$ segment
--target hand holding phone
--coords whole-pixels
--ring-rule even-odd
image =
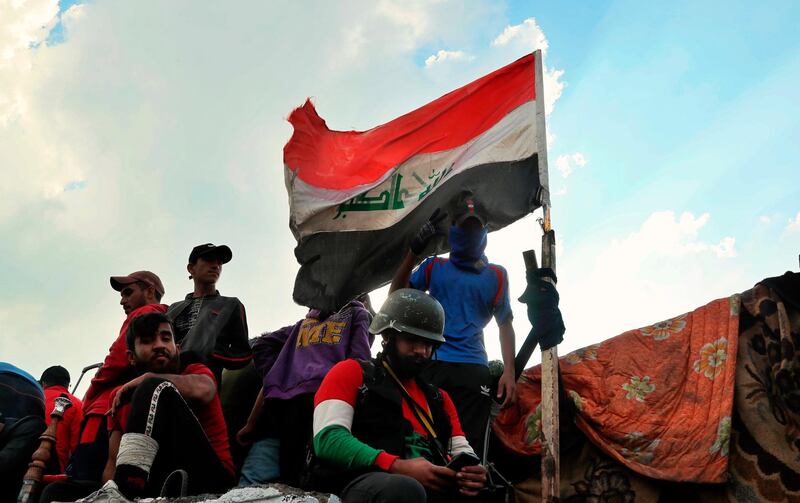
[[[468,466],[476,465],[480,463],[480,459],[476,456],[472,454],[466,452],[462,452],[453,458],[446,466],[448,468],[456,472],[460,471],[463,467]]]

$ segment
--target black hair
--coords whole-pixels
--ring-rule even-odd
[[[171,324],[170,320],[164,313],[154,312],[138,316],[133,319],[126,333],[126,345],[128,350],[134,351],[136,338],[155,334],[160,324],[165,323]]]
[[[56,365],[58,366],[52,366],[46,369],[41,375],[40,382],[43,386],[59,386],[68,387],[71,379],[69,373],[65,367]]]

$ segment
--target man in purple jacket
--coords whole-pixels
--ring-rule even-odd
[[[369,298],[365,295],[350,302],[336,313],[323,313],[315,309],[310,309],[305,318],[290,326],[262,334],[253,344],[253,356],[257,372],[262,376],[263,385],[246,425],[237,433],[237,441],[243,444],[255,440],[241,470],[240,487],[276,480],[298,487],[299,478],[305,462],[306,446],[312,435],[313,409],[313,398],[323,378],[336,363],[349,358],[370,359],[370,348],[373,338],[368,329],[372,316],[368,310]]]

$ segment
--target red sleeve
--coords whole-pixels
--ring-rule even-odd
[[[187,366],[181,374],[182,375],[205,375],[211,378],[215,386],[217,386],[216,378],[213,373],[206,365],[198,363],[194,363]]]
[[[130,410],[130,404],[126,404],[117,409],[114,415],[109,414],[106,416],[107,420],[107,428],[109,433],[116,430],[123,432],[125,431],[127,420]]]
[[[451,436],[465,436],[461,426],[455,406],[448,394],[448,393],[440,389],[440,390],[443,395],[443,400],[444,410],[450,418],[452,431]]]
[[[75,452],[79,442],[80,429],[83,418],[82,408],[80,406],[80,401],[78,401],[78,406],[73,408],[73,417],[69,426],[69,449],[70,455]]]
[[[95,399],[106,389],[116,384],[130,364],[127,357],[126,335],[128,327],[132,319],[141,315],[153,312],[166,312],[168,306],[161,304],[148,304],[133,311],[127,316],[120,329],[118,336],[111,346],[102,366],[97,370],[85,395],[84,402],[84,410],[89,412]]]
[[[375,460],[374,465],[378,467],[384,471],[389,472],[391,465],[400,457],[395,455],[390,454],[382,450],[378,455]]]
[[[358,390],[363,383],[363,374],[361,366],[357,360],[349,359],[340,362],[333,366],[323,380],[314,398],[314,405],[315,407],[326,400],[332,399],[341,400],[355,407],[358,394]]]
[[[69,460],[70,446],[71,441],[70,437],[71,431],[70,425],[74,418],[75,409],[71,407],[66,410],[63,417],[58,424],[56,434],[56,451],[59,462],[60,471],[63,472]]]
[[[129,406],[125,405],[118,409],[114,415],[109,414],[106,416],[107,420],[107,426],[108,432],[115,431],[113,430],[125,431],[124,429],[127,417]],[[121,386],[116,386],[109,394],[109,404],[113,403],[115,397]]]

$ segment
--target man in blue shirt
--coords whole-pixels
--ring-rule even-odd
[[[472,195],[467,195],[457,203],[448,237],[451,248],[449,259],[428,256],[412,274],[414,263],[434,236],[442,234],[438,227],[445,215],[437,211],[412,240],[409,251],[395,274],[389,292],[406,287],[427,291],[443,305],[446,315],[444,334],[446,341],[437,351],[432,364],[426,371],[427,380],[447,391],[453,399],[467,439],[479,455],[482,455],[485,431],[489,416],[491,403],[489,369],[483,334],[483,330],[493,316],[498,324],[504,371],[498,383],[497,400],[502,399],[504,408],[516,400],[516,385],[514,377],[515,337],[512,323],[513,317],[509,301],[507,272],[502,266],[489,263],[484,253],[487,242],[487,231],[484,220]]]

